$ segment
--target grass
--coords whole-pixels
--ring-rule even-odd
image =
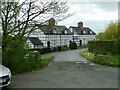
[[[80,52],[80,56],[81,55],[87,59],[92,61],[94,58],[94,54],[89,52],[87,51],[89,50],[84,50],[86,51]]]
[[[93,62],[98,64],[103,65],[114,67],[120,67],[120,56],[116,55],[103,55],[93,56],[95,55],[87,50],[86,51],[80,52],[80,56],[81,55],[87,59],[92,61]]]
[[[12,74],[14,75],[23,73],[28,72],[29,72],[42,69],[43,68],[49,64],[53,59],[55,57],[52,56],[50,56],[44,59],[38,60],[26,60],[22,61],[22,59],[19,63],[15,64],[14,65],[11,70]]]

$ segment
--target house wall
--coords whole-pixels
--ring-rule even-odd
[[[73,41],[73,36],[74,36],[74,40],[77,44],[78,47],[80,45],[80,41],[81,39],[81,44],[84,45],[86,45],[89,40],[95,40],[96,39],[96,35],[78,35],[75,31],[74,35],[54,35],[55,34],[51,35],[46,35],[40,30],[36,30],[32,32],[29,36],[30,37],[37,37],[43,42],[43,46],[46,47],[47,47],[47,42],[50,41],[50,47],[56,47],[61,45],[62,46],[66,45],[69,46],[69,42],[70,40]],[[31,45],[31,49],[33,46],[35,45]]]
[[[50,35],[46,35],[40,30],[36,30],[34,31],[31,33],[30,33],[29,37],[37,37],[43,42],[43,46],[46,47],[47,47],[47,42],[50,41],[50,47],[56,47],[62,45],[60,46],[69,45],[69,41],[72,40],[72,36],[74,35],[54,35],[56,34]]]
[[[81,39],[81,44],[84,45],[85,45],[89,42],[87,41],[94,40],[96,39],[96,35],[74,35],[74,40],[77,44],[77,46],[80,46],[80,41]]]
[[[46,35],[45,39],[44,46],[47,47],[47,42],[50,41],[50,45],[51,47],[55,47],[60,46],[69,45],[69,41],[72,40],[71,36],[73,35]],[[41,39],[40,36],[39,38]]]

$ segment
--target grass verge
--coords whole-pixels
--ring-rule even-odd
[[[19,74],[32,71],[37,70],[39,70],[43,68],[49,64],[53,59],[54,57],[53,56],[49,56],[49,57],[39,60],[26,60],[22,61],[22,60],[18,63],[14,65],[14,69],[13,67],[11,71],[13,75]]]
[[[97,64],[109,66],[114,67],[120,67],[120,56],[116,55],[103,55],[93,56],[95,55],[87,50],[86,50],[82,52],[80,52],[80,56],[81,55],[87,59],[92,61],[93,62]]]

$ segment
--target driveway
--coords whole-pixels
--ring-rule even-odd
[[[10,86],[8,87],[11,88],[118,88],[118,68],[111,67],[99,65],[94,64],[87,60],[81,56],[80,57],[79,52],[83,51],[85,49],[77,49],[79,50],[74,50],[62,52],[51,53],[51,55],[54,55],[55,57],[53,62],[48,65],[48,66],[41,70],[30,72],[13,76],[13,78]]]

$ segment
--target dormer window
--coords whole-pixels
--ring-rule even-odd
[[[68,29],[72,32],[73,32],[73,29],[72,28]]]
[[[92,34],[92,31],[90,31],[90,34]]]
[[[62,32],[60,33],[65,34],[65,31],[63,30],[60,31]]]
[[[84,34],[87,32],[83,31],[83,35]]]
[[[56,30],[53,30],[53,33],[56,33]]]
[[[67,34],[67,31],[65,29],[65,34]]]

